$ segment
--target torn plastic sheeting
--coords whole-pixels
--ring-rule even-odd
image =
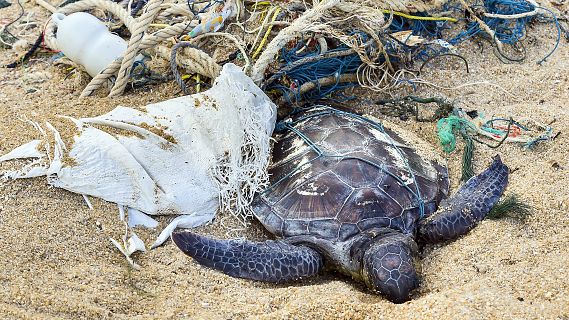
[[[154,229],[158,226],[158,222],[145,214],[144,213],[132,208],[128,208],[128,226],[131,227],[141,226]]]
[[[266,171],[269,155],[269,140],[273,130],[276,116],[276,107],[264,93],[234,64],[226,64],[211,89],[199,94],[181,97],[146,106],[143,111],[121,106],[106,114],[95,118],[71,119],[78,128],[73,145],[65,145],[56,129],[46,122],[46,126],[53,134],[55,140],[48,144],[45,132],[38,124],[34,125],[45,135],[42,142],[33,142],[11,152],[9,158],[38,158],[42,160],[13,171],[2,172],[4,177],[13,178],[31,177],[30,173],[47,175],[49,184],[77,193],[98,197],[151,215],[172,214],[183,214],[184,225],[195,226],[210,221],[220,205],[242,216],[247,215],[254,191],[262,189],[268,181]],[[189,222],[194,215],[196,223]]]
[[[34,140],[18,147],[5,155],[0,157],[0,162],[17,159],[24,158],[40,158],[44,155],[37,149],[42,141],[40,140]]]
[[[208,212],[190,215],[182,215],[177,217],[161,232],[159,236],[151,247],[153,249],[160,245],[170,237],[172,232],[177,228],[193,228],[211,221],[214,216],[215,212]]]

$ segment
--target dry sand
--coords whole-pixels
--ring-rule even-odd
[[[92,198],[94,210],[89,210],[80,195],[48,187],[44,178],[10,182],[0,186],[0,318],[191,318],[220,319],[224,318],[371,319],[569,319],[569,110],[569,47],[564,39],[553,57],[540,66],[535,63],[554,44],[553,25],[542,25],[528,30],[528,60],[520,64],[502,64],[485,44],[483,53],[474,43],[461,47],[470,62],[471,73],[467,75],[459,62],[436,65],[439,70],[426,73],[428,79],[447,86],[485,80],[500,86],[509,94],[488,84],[443,91],[421,87],[416,94],[426,96],[436,93],[456,100],[461,106],[491,114],[511,115],[515,118],[528,117],[544,122],[557,119],[553,126],[562,133],[556,140],[542,144],[532,151],[508,144],[494,150],[479,146],[476,151],[475,168],[479,172],[497,152],[514,171],[507,191],[521,194],[537,210],[525,223],[510,219],[484,221],[475,230],[453,242],[426,248],[422,254],[422,284],[412,301],[399,305],[393,304],[338,275],[327,274],[292,285],[275,285],[231,278],[218,272],[203,268],[186,257],[171,243],[134,258],[142,265],[141,271],[133,271],[107,238],[120,238],[122,229],[118,222],[116,205]],[[51,66],[42,58],[14,70],[0,69],[0,155],[37,136],[35,131],[21,118],[40,120],[62,114],[77,117],[98,115],[111,110],[118,104],[140,106],[172,97],[179,91],[172,83],[129,92],[121,98],[111,99],[102,96],[78,99],[81,87],[73,85],[74,79],[64,80],[65,70]],[[254,238],[264,237],[264,231],[255,223],[246,230],[231,231],[218,219],[214,224],[198,229],[202,233],[223,237],[239,235]],[[399,126],[407,127],[435,145],[436,137],[433,123],[399,122]],[[455,189],[459,178],[460,152],[447,156]],[[156,231],[138,230],[139,235],[149,244],[157,235]],[[15,52],[2,50],[0,60],[4,64],[16,58]],[[2,18],[16,16],[15,5],[0,12]],[[230,219],[224,219],[225,225],[238,226]],[[160,218],[163,227],[170,219]]]

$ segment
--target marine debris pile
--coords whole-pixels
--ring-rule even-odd
[[[76,12],[89,12],[96,15],[115,33],[125,38],[129,45],[123,56],[114,61],[92,79],[82,92],[84,97],[105,86],[110,87],[109,96],[121,95],[128,84],[139,86],[175,79],[187,95],[190,83],[194,92],[210,85],[224,63],[232,62],[243,67],[244,71],[276,101],[299,103],[327,98],[344,99],[342,89],[356,84],[375,91],[385,92],[398,87],[424,84],[425,63],[443,56],[460,57],[460,43],[474,38],[486,40],[492,44],[496,54],[505,62],[521,61],[525,59],[524,39],[528,25],[548,22],[558,37],[543,57],[530,57],[541,64],[553,53],[566,32],[553,9],[545,8],[532,0],[434,1],[428,4],[421,1],[350,1],[332,0],[307,2],[291,1],[256,1],[226,0],[191,1],[147,0],[115,2],[104,0],[68,0],[55,7],[43,1],[37,2],[60,15],[69,15]],[[14,67],[27,59],[39,48],[58,52],[62,46],[57,39],[57,19],[53,18],[45,22],[45,27],[28,53],[9,67]],[[58,63],[68,64],[81,70],[82,66],[59,53],[51,58]],[[163,59],[170,61],[171,71],[155,66]],[[2,31],[3,39],[14,39],[6,25]]]

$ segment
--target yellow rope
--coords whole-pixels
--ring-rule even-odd
[[[388,14],[392,14],[396,16],[401,16],[401,17],[413,20],[432,21],[445,21],[456,22],[459,20],[458,19],[450,17],[431,17],[415,16],[399,12],[387,10],[382,10],[383,13]]]
[[[181,76],[182,81],[183,80],[192,79],[196,81],[196,91],[198,94],[201,90],[201,77],[199,73],[197,73],[193,75],[189,74],[185,74]]]
[[[271,23],[268,28],[261,42],[254,53],[252,57],[254,59],[256,58],[261,51],[261,50],[264,46],[269,35],[272,29],[273,25],[272,23],[275,22],[276,19],[278,15],[281,11],[281,9],[279,6],[275,11],[273,15]]]
[[[262,6],[266,6],[270,5],[270,1],[260,1],[262,2],[258,2],[254,3],[251,7],[254,9],[257,9],[257,7]]]
[[[194,78],[196,81],[196,91],[198,94],[201,90],[201,86],[200,82],[201,82],[200,74],[198,72]]]

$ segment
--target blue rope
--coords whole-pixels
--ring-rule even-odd
[[[513,44],[517,42],[525,36],[525,29],[527,24],[536,17],[533,16],[514,19],[506,19],[485,17],[481,17],[482,21],[487,24],[489,28],[493,30],[497,39],[506,44]],[[474,10],[481,9],[488,13],[508,15],[520,14],[530,12],[535,10],[535,6],[530,3],[523,0],[484,0],[483,3],[475,3],[472,7]],[[471,22],[467,25],[467,29],[461,32],[456,36],[447,42],[455,45],[464,41],[483,32],[477,22]]]
[[[550,10],[546,8],[540,7],[539,8],[546,11],[551,14],[551,15],[556,26],[557,32],[557,36],[556,43],[553,49],[543,58],[539,61],[536,63],[540,65],[555,52],[559,45],[561,37],[561,32],[562,34],[561,28],[559,24],[559,22],[555,14]],[[569,39],[569,32],[567,36]]]
[[[275,89],[279,91],[288,99],[292,97],[297,101],[301,100],[314,101],[321,99],[331,94],[336,91],[356,85],[353,83],[341,83],[337,82],[331,86],[319,87],[302,95],[298,92],[303,84],[312,82],[318,84],[318,80],[324,78],[332,76],[339,80],[341,74],[355,73],[361,65],[362,61],[357,54],[353,54],[345,56],[322,59],[312,62],[306,63],[285,72],[279,71],[274,76],[286,77],[294,87],[288,87],[280,83],[269,85],[267,89]],[[290,49],[283,48],[281,51],[281,65],[285,66],[304,58],[317,56],[321,55],[321,49],[317,44],[313,50],[305,52],[299,54],[298,51],[307,44],[301,40],[296,46]],[[349,49],[347,46],[343,45],[327,52],[337,52]]]
[[[442,34],[444,30],[450,29],[449,23],[446,21],[435,21],[413,20],[409,19],[399,16],[394,15],[391,24],[388,29],[390,33],[411,30],[413,35],[419,36],[430,39],[442,38],[444,36]],[[427,13],[422,12],[420,13],[416,13],[413,15],[427,17]],[[387,20],[390,14],[384,14]]]
[[[337,82],[330,86],[322,87],[318,85],[320,79],[332,77],[339,79],[342,74],[357,73],[358,69],[363,63],[357,53],[345,56],[330,58],[324,58],[311,62],[306,63],[289,70],[276,72],[272,77],[280,78],[285,81],[276,81],[268,85],[267,89],[279,91],[288,102],[309,101],[316,101],[329,96],[338,91],[356,85],[355,83],[341,83]],[[392,32],[411,30],[412,34],[428,39],[445,39],[448,44],[455,46],[473,37],[485,34],[476,21],[466,23],[466,29],[451,37],[443,35],[450,27],[450,23],[446,21],[428,21],[409,19],[399,16],[393,16],[393,20],[386,34],[380,33],[382,39],[383,49],[388,53],[391,63],[401,65],[414,60],[426,61],[432,57],[448,52],[449,48],[445,45],[431,43],[416,47],[407,46],[404,42],[388,35]],[[525,37],[527,24],[537,19],[544,21],[542,16],[530,16],[514,19],[491,18],[484,16],[480,18],[495,32],[495,39],[505,44],[513,46]],[[525,0],[479,0],[471,7],[475,10],[480,9],[486,12],[495,14],[510,15],[520,14],[534,11],[536,7]],[[293,48],[281,50],[280,61],[281,68],[306,57],[317,57],[323,54],[319,45],[308,46],[306,42],[300,40]],[[537,64],[541,64],[555,52],[559,45],[562,31],[557,18],[554,13],[547,9],[541,8],[551,14],[551,20],[547,21],[555,23],[557,30],[557,39],[554,48],[543,58]],[[300,87],[307,83],[316,83],[316,89],[306,93],[300,94]],[[363,44],[371,37],[362,31],[354,31],[352,35],[358,35]],[[443,10],[448,11],[463,12],[463,8],[456,5],[447,4]],[[343,44],[327,52],[347,50],[347,46]],[[524,58],[517,59],[510,58],[499,52],[506,59],[518,61]],[[379,56],[377,63],[382,63],[385,57]],[[427,13],[417,13],[416,15],[427,17]],[[304,47],[306,51],[298,53]],[[338,101],[344,101],[343,97]],[[466,18],[460,20],[466,21]]]
[[[557,38],[554,48],[543,58],[536,63],[541,64],[555,52],[559,45],[562,31],[556,16],[553,12],[546,8],[536,7],[545,10],[551,15],[551,19],[546,19],[541,15],[529,16],[516,19],[508,19],[484,17],[480,17],[495,33],[495,38],[501,42],[510,45],[514,45],[525,37],[527,25],[533,21],[551,22],[555,24],[557,31]],[[486,12],[495,14],[512,15],[534,11],[537,8],[532,4],[524,0],[485,0],[473,4],[472,9],[482,9]],[[455,46],[471,38],[485,33],[480,27],[477,22],[468,22],[465,30],[461,31],[453,37],[447,40],[448,43]],[[433,46],[425,46],[415,57],[424,61],[430,57],[443,53],[448,52],[448,48],[436,48]],[[462,12],[463,8],[456,6],[447,6],[444,11]],[[444,35],[436,38],[445,39]],[[427,36],[424,32],[421,36]],[[396,23],[395,28],[399,27]],[[445,31],[445,28],[440,29]]]

